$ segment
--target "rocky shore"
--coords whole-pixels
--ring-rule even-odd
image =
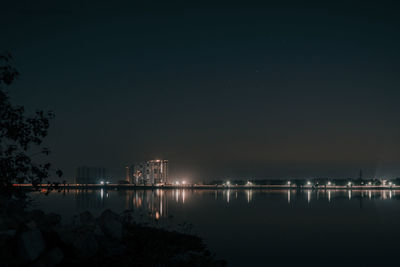
[[[134,220],[131,211],[126,211],[120,215],[106,209],[98,218],[88,212],[84,212],[78,215],[72,223],[66,224],[61,223],[61,217],[55,213],[46,214],[40,210],[27,211],[21,201],[7,199],[7,203],[1,203],[0,218],[0,266],[73,266],[85,264],[99,266],[223,266],[227,263],[222,260],[216,260],[214,255],[210,253],[200,237],[137,224]]]

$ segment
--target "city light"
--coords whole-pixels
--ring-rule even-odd
[[[178,185],[180,184],[179,181],[176,181],[175,184]]]
[[[348,186],[351,186],[353,184],[350,182],[348,182]]]
[[[290,185],[291,183],[292,182],[288,181],[287,184]]]
[[[226,185],[230,186],[230,184],[231,184],[229,180],[228,182],[227,180]]]
[[[104,185],[104,181],[100,181],[100,184],[103,185]]]
[[[327,184],[329,187],[331,184],[331,182],[329,180]]]
[[[311,182],[309,181],[307,181],[307,185],[311,185]]]
[[[186,181],[182,181],[182,184],[185,185],[186,183]]]

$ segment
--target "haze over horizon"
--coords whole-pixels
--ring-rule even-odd
[[[49,161],[64,171],[68,180],[74,173],[74,168],[81,165],[106,167],[117,180],[124,176],[124,166],[137,161],[160,158],[170,160],[171,176],[186,177],[190,179],[253,178],[355,177],[362,168],[366,177],[400,177],[400,78],[399,74],[400,48],[398,3],[393,1],[281,1],[265,3],[255,2],[177,2],[171,3],[120,1],[46,1],[5,1],[0,10],[0,51],[10,51],[21,76],[11,89],[12,102],[26,106],[28,110],[47,109],[56,112],[47,141],[52,153]]]

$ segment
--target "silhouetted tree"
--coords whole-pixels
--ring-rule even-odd
[[[36,185],[40,184],[42,180],[48,178],[51,167],[51,163],[42,163],[34,162],[32,158],[35,155],[48,155],[50,152],[48,148],[42,146],[42,141],[48,135],[49,122],[55,115],[51,112],[46,112],[39,110],[32,116],[26,115],[25,109],[21,106],[13,105],[10,101],[8,90],[9,86],[18,78],[19,74],[17,70],[11,64],[12,58],[10,54],[0,55],[0,189],[10,188],[13,183],[23,183],[27,182]],[[57,169],[56,174],[61,177],[62,172]]]

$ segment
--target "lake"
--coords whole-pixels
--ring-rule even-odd
[[[34,207],[39,207],[46,212],[54,212],[62,215],[65,221],[71,220],[75,214],[88,210],[97,215],[107,208],[117,212],[122,212],[127,209],[133,210],[140,222],[162,227],[181,230],[199,235],[217,256],[228,261],[228,266],[387,266],[396,262],[399,251],[400,223],[400,190],[193,190],[187,189],[151,190],[69,190],[47,194],[36,192],[31,194],[34,201]]]

